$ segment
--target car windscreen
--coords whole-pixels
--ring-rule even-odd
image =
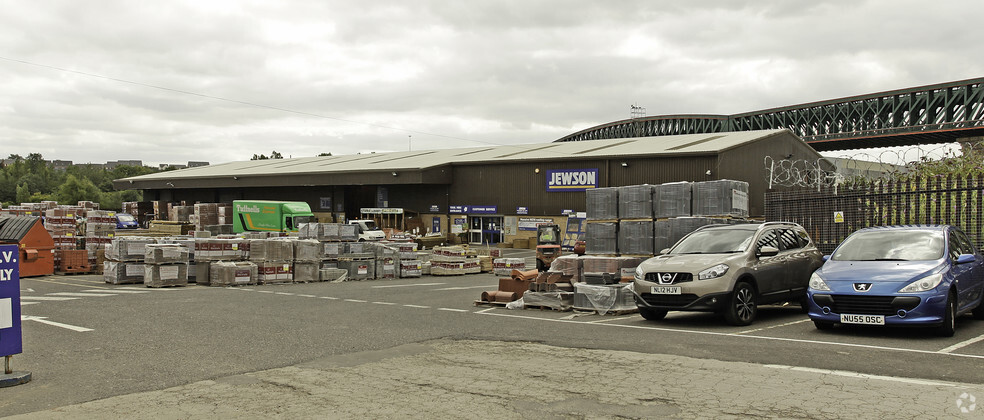
[[[364,222],[368,231],[371,231],[380,230],[376,225],[374,221],[366,221]]]
[[[136,220],[133,215],[126,213],[118,213],[117,216],[118,220],[122,222],[129,222],[134,221]]]
[[[686,237],[670,250],[669,254],[706,254],[743,252],[747,249],[755,233],[755,230],[745,229],[710,229],[701,231],[695,232]]]
[[[942,231],[923,231],[883,230],[879,231],[858,232],[848,237],[835,251],[830,259],[842,261],[919,261],[936,260],[942,258],[944,250],[944,240]]]
[[[313,216],[297,216],[295,217],[294,218],[294,226],[298,226],[298,228],[301,224],[310,223],[315,223],[316,221],[315,217]]]

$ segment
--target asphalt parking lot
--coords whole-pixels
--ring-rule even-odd
[[[763,306],[755,323],[747,327],[730,327],[710,313],[670,313],[663,321],[644,321],[638,314],[611,315],[532,309],[518,310],[474,305],[482,290],[496,289],[496,277],[488,274],[335,283],[316,283],[225,288],[194,286],[150,290],[139,285],[110,285],[93,275],[26,278],[21,280],[24,354],[13,357],[13,369],[31,371],[35,379],[29,384],[0,390],[0,415],[26,413],[138,392],[158,390],[208,379],[294,365],[324,357],[384,349],[436,339],[532,342],[564,348],[620,351],[680,356],[719,361],[750,363],[777,369],[793,369],[876,377],[898,382],[931,381],[984,385],[984,322],[962,316],[954,337],[942,338],[924,330],[852,327],[818,331],[798,306]],[[508,365],[508,361],[488,360],[488,366]]]

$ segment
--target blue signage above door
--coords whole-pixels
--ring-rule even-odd
[[[0,245],[0,357],[22,353],[21,319],[20,300],[19,268],[18,261],[20,253],[18,245]]]
[[[573,191],[583,191],[590,189],[597,188],[598,184],[598,168],[592,169],[577,169],[547,170],[546,183],[546,189],[548,192]]]
[[[494,214],[498,213],[497,206],[449,206],[449,213],[456,214]]]

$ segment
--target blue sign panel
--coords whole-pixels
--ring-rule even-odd
[[[432,231],[430,232],[437,233],[441,231],[441,219],[438,217],[432,217]]]
[[[519,215],[527,215],[529,214],[529,210],[528,207],[517,207],[516,214]]]
[[[598,168],[592,169],[575,169],[553,170],[547,170],[546,183],[546,190],[549,192],[572,191],[584,191],[588,189],[597,188],[598,184]]]
[[[21,316],[20,301],[19,268],[18,264],[19,250],[17,245],[0,245],[0,357],[22,353]]]
[[[497,214],[497,206],[449,206],[449,213],[456,214]]]

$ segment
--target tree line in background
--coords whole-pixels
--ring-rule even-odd
[[[56,201],[60,204],[74,205],[80,201],[90,201],[99,203],[102,209],[121,209],[123,201],[141,201],[143,193],[138,190],[116,191],[112,184],[112,180],[159,172],[158,169],[141,166],[121,165],[109,170],[100,165],[78,164],[70,166],[63,170],[56,170],[38,153],[31,153],[26,158],[12,153],[7,159],[9,162],[0,169],[0,203],[6,206],[29,202]]]

